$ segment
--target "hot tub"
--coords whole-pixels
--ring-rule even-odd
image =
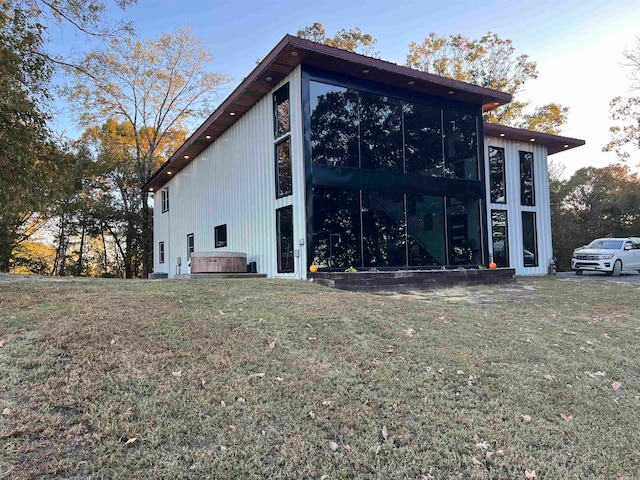
[[[239,252],[195,252],[191,254],[191,274],[202,273],[246,273],[247,269],[247,254]]]

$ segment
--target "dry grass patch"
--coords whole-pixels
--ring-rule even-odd
[[[640,404],[638,287],[545,279],[522,279],[516,287],[489,286],[402,295],[372,295],[335,291],[304,282],[261,280],[163,281],[159,282],[84,280],[63,283],[24,281],[4,285],[0,297],[0,370],[6,373],[0,380],[0,477],[254,478],[524,478],[535,470],[536,478],[637,478],[640,437],[636,415]]]

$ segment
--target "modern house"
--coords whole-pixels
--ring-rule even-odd
[[[483,123],[482,113],[512,101],[509,94],[460,82],[287,35],[155,174],[143,189],[154,194],[154,270],[168,274],[189,273],[189,258],[193,252],[244,252],[259,272],[271,277],[304,278],[313,264],[323,271],[447,268],[487,266],[492,259],[498,266],[514,268],[518,274],[546,274],[552,253],[547,156],[585,144],[580,140]]]

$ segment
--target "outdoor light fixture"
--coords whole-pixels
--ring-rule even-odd
[[[296,57],[298,56],[298,52],[296,51],[292,51],[291,54],[291,56]]]
[[[499,136],[501,137],[505,137],[506,134],[504,133],[500,133]]]
[[[188,155],[184,155],[184,159],[188,159],[190,157]]]
[[[207,135],[204,137],[208,140],[211,139],[211,135]]]
[[[170,171],[168,171],[167,174],[170,175],[173,173]]]
[[[268,82],[271,82],[273,79],[273,77],[269,76],[268,76],[264,79]]]
[[[408,80],[408,85],[413,85],[416,83],[412,80],[410,80],[409,82]]]
[[[564,148],[568,148],[569,146],[570,145],[566,144],[565,143]]]
[[[363,74],[368,74],[369,72],[369,70],[367,69],[365,69],[363,70],[362,71]]]
[[[152,193],[154,189],[152,188],[149,189]]]
[[[229,115],[231,116],[235,116],[235,112],[230,112]]]
[[[449,96],[450,95],[452,95],[456,92],[453,90],[452,90],[448,91]]]
[[[530,140],[531,142],[535,142],[535,138],[531,138]]]

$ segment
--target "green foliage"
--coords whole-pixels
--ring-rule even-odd
[[[373,57],[379,57],[379,52],[374,49],[378,39],[369,34],[363,33],[359,27],[338,30],[332,37],[327,36],[324,26],[320,22],[315,22],[314,24],[299,30],[296,35],[301,38],[304,38],[315,42],[320,43]]]
[[[558,266],[565,270],[570,268],[572,250],[599,237],[618,237],[637,236],[640,231],[640,178],[625,165],[615,164],[603,168],[588,167],[578,170],[567,182],[553,177],[550,182],[553,237],[553,245],[557,254]]]
[[[566,121],[568,109],[557,104],[551,104],[537,108],[532,114],[523,114],[529,103],[516,99],[526,82],[538,78],[537,65],[525,54],[517,54],[511,40],[501,38],[495,33],[490,32],[478,39],[470,39],[460,34],[441,37],[432,32],[421,42],[410,42],[406,65],[412,68],[461,81],[509,93],[515,97],[513,102],[485,113],[485,121],[556,134]]]

